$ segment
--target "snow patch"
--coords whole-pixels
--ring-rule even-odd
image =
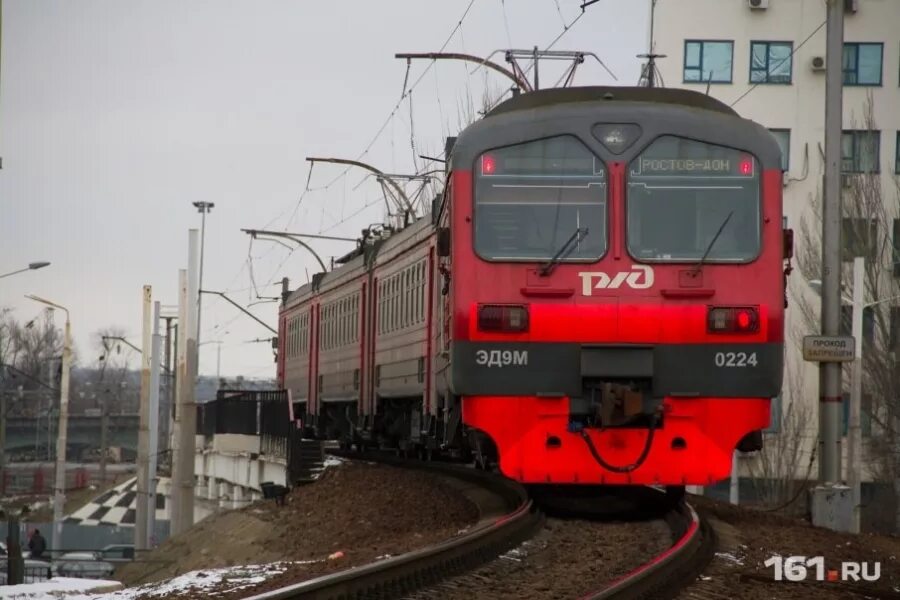
[[[339,466],[343,465],[346,461],[338,457],[331,455],[327,455],[322,465],[326,468]]]
[[[87,598],[83,593],[118,590],[123,586],[119,581],[55,577],[46,581],[8,586],[0,586],[0,599],[7,600],[30,600],[60,598],[71,599],[75,593],[75,598]]]
[[[744,560],[732,553],[728,552],[715,552],[715,556],[738,565],[744,565]]]
[[[150,600],[171,594],[180,594],[187,598],[211,597],[220,593],[237,591],[248,588],[287,571],[289,566],[297,564],[309,564],[321,561],[286,561],[257,565],[249,565],[210,569],[195,570],[169,580],[147,584],[133,588],[123,589],[109,593],[87,595],[83,594],[56,596],[40,596],[40,598],[61,598],[65,600]],[[28,596],[21,600],[37,600],[38,596]]]

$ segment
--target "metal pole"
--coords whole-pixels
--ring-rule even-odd
[[[179,382],[178,373],[179,347],[184,345],[179,343],[179,326],[177,324],[173,326],[173,357],[174,357],[171,374],[171,378],[172,388],[171,392],[172,396],[172,403],[170,409],[170,447],[174,448],[175,424],[176,412],[178,408],[178,386]]]
[[[205,223],[207,211],[205,210],[201,210],[202,214],[201,227],[200,256],[199,263],[199,277],[197,301],[197,339],[199,344],[202,307],[202,296],[198,291],[202,289],[205,239]]]
[[[734,449],[732,457],[732,463],[729,494],[729,502],[734,505],[739,505],[739,472],[738,451]]]
[[[24,583],[24,559],[21,551],[20,528],[19,517],[16,515],[9,515],[7,519],[7,551],[8,555],[7,560],[7,585],[17,585]]]
[[[205,241],[205,225],[206,215],[215,205],[213,202],[193,202],[193,206],[195,206],[202,215],[201,228],[200,256],[199,261],[199,273],[198,294],[196,299],[197,305],[197,315],[196,319],[197,331],[197,338],[199,344],[200,332],[202,303],[202,299],[199,292],[202,288],[203,274],[203,265]]]
[[[173,374],[171,368],[172,324],[173,317],[164,317],[166,324],[165,328],[164,353],[164,361],[166,377],[166,391],[164,401],[161,397],[160,424],[160,433],[159,437],[160,445],[160,451],[168,450],[169,440],[170,424],[173,407]]]
[[[152,287],[146,284],[143,288],[143,313],[140,402],[137,459],[136,504],[136,512],[134,532],[134,542],[136,550],[147,550],[147,520],[149,485],[150,474],[149,469],[150,400],[150,384],[152,320]]]
[[[5,484],[6,480],[6,450],[7,408],[7,396],[6,392],[0,392],[0,497],[5,496],[6,494]],[[35,418],[36,422],[40,419]]]
[[[149,411],[149,472],[148,482],[147,537],[146,544],[147,548],[153,548],[155,539],[155,521],[157,470],[159,438],[158,432],[159,420],[160,378],[160,353],[162,341],[162,337],[159,332],[160,303],[156,301],[154,305],[153,330],[151,356],[150,392]]]
[[[825,149],[825,172],[822,235],[822,291],[821,334],[835,337],[840,334],[841,279],[841,181],[842,87],[843,25],[843,2],[839,0],[828,0],[826,60]],[[841,481],[841,420],[842,404],[841,364],[833,362],[820,363],[820,405],[819,418],[821,446],[819,457],[819,478],[821,483],[832,484]]]
[[[179,269],[179,313],[176,334],[176,369],[177,385],[175,389],[175,409],[171,442],[172,454],[172,468],[170,484],[170,535],[174,535],[183,530],[182,504],[180,500],[180,482],[183,463],[181,457],[182,451],[181,436],[184,396],[182,383],[185,378],[185,336],[188,329],[186,325],[188,304],[188,278],[186,269]]]
[[[193,526],[195,446],[196,426],[196,406],[195,395],[198,367],[198,354],[196,321],[197,315],[197,303],[193,301],[199,293],[198,280],[198,265],[199,259],[197,230],[192,228],[189,232],[189,253],[187,287],[188,297],[186,323],[184,323],[186,344],[184,350],[185,362],[181,386],[183,399],[182,403],[181,428],[180,436],[181,460],[180,477],[178,481],[181,509],[181,532]]]
[[[108,417],[107,394],[104,394],[101,400],[101,421],[100,444],[101,448],[100,463],[100,475],[101,485],[105,485],[107,478],[108,433]]]
[[[852,511],[849,530],[853,533],[860,533],[861,477],[861,439],[860,420],[862,393],[863,335],[863,324],[865,305],[865,257],[855,257],[853,268],[853,279],[852,334],[855,340],[855,357],[852,367],[852,383],[850,399],[848,433],[847,479],[851,489],[851,499]]]
[[[66,317],[60,390],[60,406],[57,445],[56,475],[52,541],[52,552],[60,552],[61,544],[66,482],[66,465],[68,401],[71,360],[71,330],[69,314],[66,309]]]

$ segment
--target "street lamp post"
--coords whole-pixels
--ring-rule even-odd
[[[56,475],[53,518],[54,523],[52,535],[52,552],[60,551],[65,494],[66,470],[66,453],[69,385],[71,362],[71,334],[70,317],[68,309],[58,304],[34,295],[26,295],[26,297],[54,308],[58,308],[66,312],[66,317],[62,363],[62,371],[60,387],[60,399],[59,420],[57,442]]]
[[[201,230],[201,236],[200,257],[198,290],[203,290],[203,271],[204,257],[205,235],[205,226],[206,214],[216,205],[211,202],[201,202],[193,202],[193,206],[195,206],[202,215]],[[200,342],[200,332],[202,301],[202,294],[198,292],[198,296],[197,301],[198,305],[197,320],[197,341]]]
[[[14,271],[4,274],[0,275],[0,278],[8,277],[9,276],[20,273],[30,270],[36,270],[50,265],[50,262],[41,261],[39,262],[32,262],[25,268]]]

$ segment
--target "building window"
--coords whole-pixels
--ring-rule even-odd
[[[900,277],[900,219],[893,219],[892,256],[893,275],[896,277]]]
[[[845,43],[843,49],[843,85],[876,86],[882,85],[882,65],[883,43]]]
[[[750,83],[790,84],[792,79],[792,57],[793,47],[791,42],[751,42],[750,61]]]
[[[782,153],[782,171],[789,171],[790,146],[790,129],[771,129],[770,132],[776,140]]]
[[[869,218],[842,218],[842,235],[843,253],[842,260],[849,261],[858,256],[865,257],[867,261],[876,261],[878,235],[877,230],[877,221]]]
[[[896,136],[895,155],[895,174],[900,174],[900,131],[898,131]]]
[[[684,82],[707,83],[732,83],[732,67],[733,41],[698,41],[686,40],[685,45],[684,72],[683,76]]]
[[[896,352],[900,351],[899,343],[900,345],[900,307],[896,306],[892,306],[890,309],[890,325],[888,350],[891,351]]]
[[[878,173],[880,157],[880,131],[868,130],[850,130],[842,132],[842,172],[847,173]]]

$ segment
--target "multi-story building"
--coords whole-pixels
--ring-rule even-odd
[[[733,107],[739,114],[769,127],[783,149],[785,222],[797,232],[796,247],[807,266],[815,264],[821,232],[820,211],[824,161],[826,1],[820,0],[655,0],[654,51],[665,56],[655,63],[664,86],[701,90]],[[900,20],[900,0],[844,0],[844,6],[842,184],[845,209],[843,236],[845,260],[862,253],[876,270],[869,274],[880,298],[867,297],[870,302],[884,301],[864,313],[864,352],[889,353],[897,339],[899,301],[886,301],[890,296],[900,294],[900,254],[891,249],[900,247],[900,185]],[[807,475],[817,438],[818,367],[802,360],[799,341],[804,334],[817,333],[818,296],[807,280],[815,277],[798,269],[791,275],[786,344],[786,377],[782,396],[773,403],[773,427],[768,442],[779,446],[779,464],[766,466],[772,476],[784,476],[787,470],[799,479]],[[871,386],[876,374],[867,371],[864,389],[862,426],[865,439],[880,419],[872,419]],[[742,474],[761,469],[759,457],[742,461]],[[875,187],[880,189],[883,212],[871,203]],[[844,285],[853,285],[846,267]],[[816,479],[816,467],[812,465],[810,477]],[[885,325],[876,333],[875,321]],[[845,390],[850,378],[845,374]]]

